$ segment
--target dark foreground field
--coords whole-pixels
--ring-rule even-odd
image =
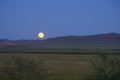
[[[59,51],[53,51],[53,54],[51,50],[49,54],[49,51],[41,51],[40,54],[38,51],[34,51],[32,50],[30,54],[30,51],[24,50],[26,51],[22,50],[24,51],[17,50],[19,51],[13,51],[15,50],[9,52],[9,50],[1,50],[0,55],[0,67],[1,67],[7,62],[11,60],[13,56],[19,56],[28,58],[35,59],[42,61],[43,61],[44,65],[44,66],[48,71],[48,75],[46,76],[48,80],[82,80],[83,77],[86,76],[86,78],[90,69],[91,62],[97,62],[99,59],[97,55],[101,52],[95,52],[92,54],[88,54],[89,53],[87,50],[86,54],[83,54],[77,51],[75,51],[76,55],[75,53],[74,55],[74,51],[68,51],[70,52],[66,51],[66,52],[61,51],[57,52]],[[118,51],[116,55],[119,56],[118,53],[119,53]],[[67,53],[71,52],[70,53],[70,54]],[[108,53],[107,51],[106,54]],[[62,54],[65,53],[67,54]],[[45,52],[45,54],[43,53]],[[92,53],[91,51],[90,53]]]

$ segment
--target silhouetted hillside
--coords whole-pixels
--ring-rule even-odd
[[[107,34],[99,34],[95,35],[79,36],[67,36],[61,37],[51,38],[43,40],[18,40],[14,41],[8,40],[0,40],[0,47],[3,48],[22,48],[37,49],[120,49],[120,34],[114,33],[109,33]]]

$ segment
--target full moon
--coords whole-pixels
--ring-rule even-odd
[[[39,38],[44,38],[44,36],[45,36],[43,32],[39,32],[38,35]]]

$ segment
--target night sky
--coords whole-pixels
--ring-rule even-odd
[[[45,33],[45,39],[47,38],[54,37],[72,35],[88,35],[104,33],[109,33],[113,32],[120,33],[120,0],[0,0],[0,39],[9,39],[13,40],[22,39],[39,39],[37,36],[38,33],[41,32],[41,31]]]

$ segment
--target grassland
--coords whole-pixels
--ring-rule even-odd
[[[49,75],[47,76],[48,78],[48,80],[82,80],[82,76],[85,75],[87,75],[88,70],[89,72],[90,64],[91,62],[99,60],[98,59],[97,54],[99,54],[102,52],[98,51],[92,51],[94,50],[89,51],[85,50],[87,51],[81,50],[82,51],[78,50],[0,50],[0,66],[4,65],[2,64],[8,61],[12,58],[13,55],[26,57],[38,59],[43,61],[45,65],[45,66],[48,70]],[[105,54],[105,52],[107,53],[111,53],[109,52],[114,53],[111,51],[103,51]],[[120,53],[119,51],[116,51],[114,52],[118,55]]]

